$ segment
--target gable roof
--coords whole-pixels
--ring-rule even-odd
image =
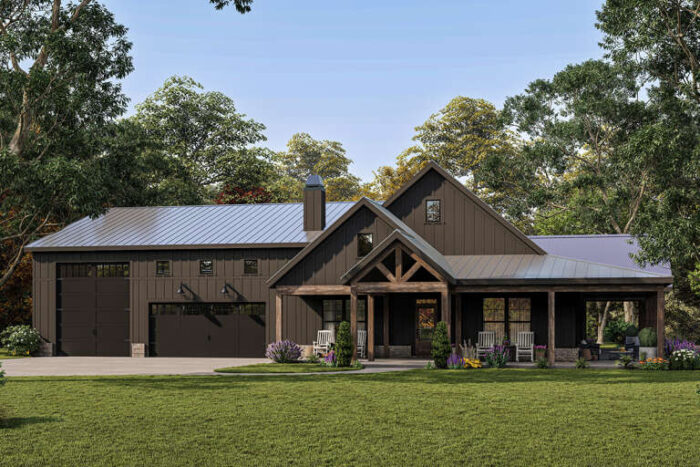
[[[404,231],[416,238],[420,238],[414,231],[379,203],[368,198],[363,197],[357,202],[331,225],[306,246],[295,256],[279,270],[269,278],[266,282],[269,286],[273,286],[289,271],[335,231],[348,219],[361,208],[365,207],[371,211],[378,217],[382,219],[395,229]]]
[[[531,283],[558,281],[622,283],[626,282],[667,284],[673,281],[669,274],[658,274],[635,269],[592,262],[549,254],[545,255],[518,255],[488,255],[446,256],[446,260],[454,272],[456,278],[460,283],[469,284],[492,284],[502,282],[511,283],[521,281]]]
[[[303,231],[303,203],[283,203],[285,204],[221,205],[111,208],[103,215],[93,219],[86,217],[32,243],[26,249],[30,251],[160,249],[205,249],[242,246],[249,248],[254,246],[303,247],[320,233]],[[325,205],[328,225],[332,224],[353,206],[354,202],[329,202]]]
[[[444,179],[450,183],[485,212],[503,226],[520,240],[532,249],[536,253],[541,255],[546,253],[544,250],[504,218],[486,203],[469,190],[458,180],[433,161],[429,161],[426,166],[417,173],[410,181],[405,184],[382,204],[387,208],[390,206],[420,180],[430,171],[434,171]]]
[[[375,259],[389,248],[394,242],[398,241],[420,257],[438,272],[442,275],[444,279],[451,283],[455,282],[454,275],[449,264],[444,256],[421,237],[416,237],[402,230],[396,229],[386,238],[381,242],[367,255],[350,268],[340,279],[342,283],[347,283]]]

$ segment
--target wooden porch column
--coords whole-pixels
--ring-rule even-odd
[[[549,291],[548,294],[548,361],[550,365],[553,365],[555,360],[555,291]]]
[[[389,295],[387,294],[383,296],[383,345],[384,351],[383,355],[385,359],[390,357],[389,339],[389,315],[390,311],[389,304]]]
[[[665,334],[665,292],[663,288],[660,288],[657,292],[657,313],[656,317],[657,335],[657,357],[663,358],[664,354]]]
[[[455,299],[455,345],[461,345],[462,341],[462,313],[461,294],[456,294]]]
[[[277,292],[275,299],[275,305],[276,303],[275,312],[275,341],[282,341],[282,322],[283,300],[283,296]]]
[[[351,334],[353,345],[353,360],[357,359],[357,299],[358,301],[357,291],[353,288],[351,289],[350,306],[350,318]]]
[[[370,294],[367,298],[367,356],[369,361],[374,361],[375,357],[374,340],[374,318],[375,300],[375,296]]]
[[[451,296],[448,286],[441,293],[441,320],[447,324],[447,333],[448,339],[451,343]]]

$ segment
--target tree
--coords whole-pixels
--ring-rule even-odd
[[[443,321],[439,321],[435,327],[431,347],[431,356],[435,364],[436,368],[447,368],[447,359],[451,353],[451,346],[448,337],[448,331],[447,324]]]
[[[354,346],[351,331],[350,323],[346,321],[342,321],[339,326],[335,346],[335,350],[337,365],[339,367],[347,367],[351,365],[354,351]]]
[[[598,28],[604,32],[603,46],[611,59],[617,62],[633,63],[646,80],[648,92],[666,121],[656,129],[654,149],[664,148],[658,160],[658,168],[652,173],[653,183],[661,189],[651,210],[640,219],[640,243],[643,253],[639,259],[653,263],[666,261],[672,264],[675,280],[674,289],[679,298],[700,307],[700,298],[692,296],[691,287],[699,288],[695,279],[700,271],[696,265],[700,260],[700,149],[700,7],[699,0],[651,0],[643,2],[628,0],[608,0],[598,13]]]
[[[240,13],[243,14],[247,13],[251,11],[251,6],[254,0],[209,0],[211,4],[213,4],[217,10],[221,10],[233,2],[236,10]]]
[[[412,139],[419,143],[402,152],[397,158],[396,168],[384,166],[379,168],[373,181],[365,187],[365,192],[380,199],[386,199],[424,167],[431,160],[438,163],[455,177],[467,177],[467,183],[473,191],[479,192],[481,188],[475,175],[480,169],[482,163],[489,156],[511,150],[514,138],[509,134],[500,117],[500,112],[490,103],[485,100],[459,96],[453,99],[438,112],[430,116],[428,120],[415,128],[416,134]]]
[[[265,126],[237,112],[233,100],[220,92],[204,92],[202,86],[191,78],[174,76],[168,79],[161,88],[136,107],[137,113],[131,120],[142,128],[151,144],[152,150],[160,154],[151,159],[158,164],[160,178],[157,182],[159,191],[168,193],[169,204],[202,204],[212,199],[214,190],[222,184],[247,190],[264,184],[272,176],[271,152],[250,146],[265,140],[263,133]]]
[[[303,186],[308,176],[314,174],[319,175],[323,178],[328,201],[356,199],[360,192],[360,179],[349,172],[349,166],[353,161],[346,156],[346,152],[340,142],[325,140],[316,140],[306,133],[297,133],[291,137],[287,144],[287,150],[277,155],[277,163],[280,171],[281,177],[274,186],[276,191],[289,193],[290,199],[301,200]]]
[[[102,136],[115,117],[123,113],[127,101],[117,81],[132,71],[132,62],[128,53],[132,45],[126,38],[126,28],[115,22],[113,16],[105,7],[89,0],[63,5],[61,0],[9,0],[0,2],[0,241],[5,258],[0,273],[0,289],[5,285],[21,262],[25,245],[42,233],[84,215],[95,215],[103,211],[108,194],[103,185],[108,175],[101,172]]]

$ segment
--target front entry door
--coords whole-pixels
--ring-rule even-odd
[[[416,328],[415,351],[415,356],[429,356],[431,352],[432,341],[433,335],[437,321],[438,311],[438,303],[437,299],[431,298],[420,298],[416,300]]]

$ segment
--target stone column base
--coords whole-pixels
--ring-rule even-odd
[[[38,352],[38,356],[43,357],[49,357],[54,355],[54,344],[50,342],[42,342],[40,345]]]
[[[579,348],[555,348],[555,361],[572,362],[578,359]]]
[[[146,344],[142,343],[132,343],[131,346],[131,356],[135,358],[142,358],[146,357]]]

